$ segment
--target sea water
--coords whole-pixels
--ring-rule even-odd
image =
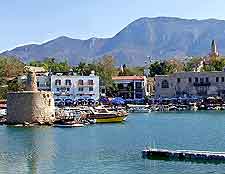
[[[141,152],[147,145],[155,148],[195,150],[225,151],[225,112],[177,112],[163,113],[157,113],[139,114],[130,114],[126,122],[117,124],[100,124],[92,125],[80,128],[63,128],[45,127],[23,128],[18,128],[6,126],[0,126],[0,173],[19,173],[23,174],[28,173],[33,174],[44,173],[64,173],[68,174],[72,173],[83,174],[89,173],[94,174],[139,174],[148,173],[157,174],[161,173],[166,174],[185,173],[183,174],[210,173],[225,173],[225,164],[201,163],[178,161],[167,161],[142,159]]]

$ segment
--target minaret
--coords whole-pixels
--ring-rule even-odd
[[[215,40],[212,40],[211,46],[211,50],[210,57],[218,57],[219,55],[218,50],[217,52],[217,48]]]

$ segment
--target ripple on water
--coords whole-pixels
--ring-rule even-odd
[[[12,128],[4,126],[0,127],[0,173],[78,173],[82,174],[91,173],[113,174],[136,173],[151,173],[155,174],[162,173],[168,174],[181,173],[224,173],[225,169],[225,164],[207,164],[187,162],[146,160],[141,158],[141,150],[147,145],[161,148],[178,149],[191,149],[202,150],[225,151],[225,112],[199,112],[193,113],[189,112],[187,113],[161,113],[139,114],[132,114],[124,124],[106,124],[89,126],[82,128],[67,129],[40,127],[42,128]]]

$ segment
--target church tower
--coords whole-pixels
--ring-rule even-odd
[[[211,50],[210,57],[218,57],[219,55],[218,50],[217,52],[217,48],[215,40],[212,40],[211,46]]]

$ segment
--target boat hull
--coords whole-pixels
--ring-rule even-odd
[[[118,116],[116,117],[109,117],[95,118],[97,124],[98,123],[116,123],[123,122],[125,120],[126,116]]]
[[[55,124],[54,127],[66,128],[79,127],[84,127],[84,125],[82,124]]]

